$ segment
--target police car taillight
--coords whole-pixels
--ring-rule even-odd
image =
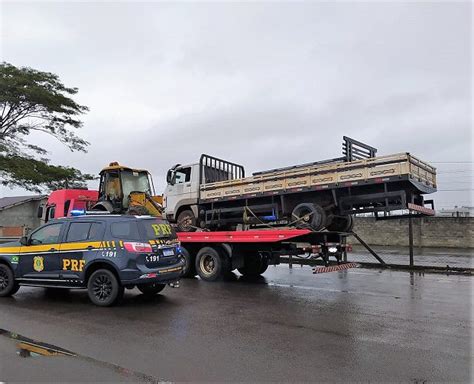
[[[124,242],[124,247],[128,252],[137,253],[150,253],[153,251],[151,245],[147,243],[133,242]]]

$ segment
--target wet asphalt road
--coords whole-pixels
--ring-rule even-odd
[[[167,288],[159,295],[148,301],[137,290],[127,291],[123,306],[103,309],[90,304],[84,291],[58,292],[35,288],[22,288],[13,299],[0,299],[0,328],[74,352],[77,357],[20,357],[17,353],[18,341],[4,335],[0,337],[0,381],[235,381],[372,381],[377,382],[398,381],[409,382],[456,381],[469,382],[471,378],[472,298],[472,278],[468,276],[422,275],[384,270],[353,269],[348,271],[313,275],[309,267],[297,267],[290,271],[287,266],[269,267],[263,278],[247,282],[237,274],[230,282],[206,283],[196,279],[183,281],[180,289]]]

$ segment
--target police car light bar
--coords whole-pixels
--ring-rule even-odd
[[[74,217],[88,215],[108,215],[111,213],[107,211],[95,211],[77,210],[71,210],[70,213],[70,215]]]

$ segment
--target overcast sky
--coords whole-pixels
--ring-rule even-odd
[[[87,154],[73,153],[47,137],[35,136],[35,140],[48,146],[53,163],[73,166],[95,174],[112,160],[152,171],[158,192],[163,190],[166,170],[174,164],[195,162],[203,152],[244,164],[248,172],[340,156],[342,136],[347,135],[379,148],[379,155],[408,151],[438,167],[440,190],[456,190],[436,193],[437,207],[469,203],[473,188],[472,137],[472,8],[470,3],[436,2],[366,2],[209,3],[65,2],[1,2],[1,59],[13,64],[57,73],[67,86],[79,87],[77,101],[90,107],[81,135],[92,143]],[[1,196],[23,193],[4,188]]]

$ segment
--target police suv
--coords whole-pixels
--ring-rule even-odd
[[[0,297],[9,296],[17,292],[21,285],[30,286],[68,288],[86,288],[90,299],[95,305],[108,306],[115,304],[122,298],[125,288],[138,288],[144,295],[153,295],[161,291],[167,283],[173,285],[178,281],[185,263],[175,231],[166,221],[149,216],[101,215],[91,215],[53,220],[35,230],[28,236],[21,238],[19,242],[13,242],[0,245]]]

